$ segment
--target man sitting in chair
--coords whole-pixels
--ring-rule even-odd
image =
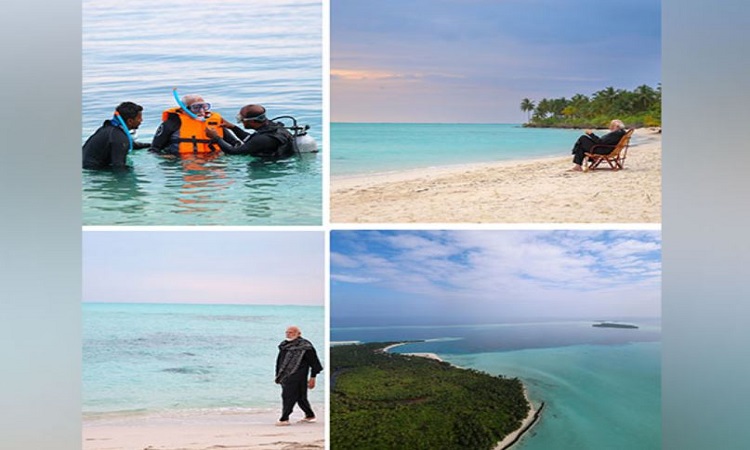
[[[615,119],[610,122],[609,127],[610,132],[600,137],[596,135],[590,130],[585,130],[585,134],[580,137],[576,142],[572,150],[574,157],[573,161],[574,165],[569,171],[582,171],[582,165],[584,157],[584,153],[591,152],[592,147],[599,145],[616,146],[627,131],[624,124],[621,120]],[[611,152],[611,148],[604,147],[594,148],[593,154],[607,154]]]

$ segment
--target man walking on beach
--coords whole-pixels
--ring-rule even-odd
[[[276,363],[276,375],[275,382],[282,386],[282,399],[283,407],[281,416],[276,426],[286,426],[290,424],[289,417],[296,402],[305,414],[305,417],[298,422],[303,423],[311,423],[317,420],[307,398],[307,390],[315,387],[316,375],[323,370],[313,345],[307,340],[301,337],[301,330],[295,326],[291,326],[286,329],[286,339],[279,344],[279,352]]]

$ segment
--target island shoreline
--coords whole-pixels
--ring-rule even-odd
[[[523,436],[537,423],[541,416],[545,403],[541,402],[540,406],[535,409],[534,405],[529,396],[526,386],[521,382],[523,389],[523,393],[526,400],[529,405],[529,411],[526,417],[523,419],[519,428],[506,435],[492,450],[507,450],[520,441]],[[422,357],[435,360],[449,364],[454,367],[459,368],[464,368],[452,364],[443,360],[436,353],[395,353],[401,355]],[[407,344],[404,342],[402,343],[392,344],[379,350],[387,354],[390,349]]]

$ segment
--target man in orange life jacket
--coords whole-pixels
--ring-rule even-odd
[[[220,149],[215,140],[206,134],[207,129],[218,130],[223,138],[223,130],[220,126],[223,121],[219,113],[210,112],[211,107],[210,103],[205,102],[201,96],[192,94],[183,96],[182,103],[198,118],[193,117],[181,108],[176,107],[165,110],[162,114],[162,122],[156,132],[151,145],[150,151],[175,155],[187,155],[217,153]]]

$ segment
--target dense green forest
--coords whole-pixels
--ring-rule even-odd
[[[661,126],[661,84],[655,89],[643,84],[631,91],[609,87],[594,93],[591,97],[581,94],[577,94],[570,98],[542,99],[536,102],[526,98],[521,101],[520,109],[528,114],[528,122],[523,126],[532,127],[588,128],[606,128],[612,119],[620,119],[629,127],[644,127]]]
[[[342,449],[491,449],[507,434],[519,428],[530,407],[523,394],[523,386],[519,380],[493,376],[474,370],[457,368],[447,363],[422,357],[393,354],[380,351],[390,343],[332,346],[330,354],[333,367],[331,401],[331,448]]]

